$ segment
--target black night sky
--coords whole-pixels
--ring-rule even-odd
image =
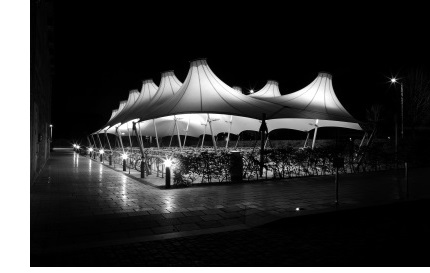
[[[158,85],[162,71],[173,69],[178,78],[183,81],[187,74],[190,60],[203,57],[217,76],[230,86],[237,85],[245,90],[262,88],[268,79],[278,80],[282,95],[302,89],[314,79],[319,71],[332,72],[334,89],[338,97],[347,110],[358,119],[364,119],[365,108],[376,102],[388,101],[395,91],[388,83],[387,76],[398,75],[410,68],[417,67],[429,68],[428,44],[424,25],[408,16],[407,25],[400,14],[387,9],[369,12],[370,8],[342,7],[328,13],[316,6],[310,14],[305,6],[299,9],[288,6],[227,6],[213,7],[214,3],[199,2],[189,6],[174,6],[167,2],[157,5],[142,4],[138,6],[117,2],[113,4],[79,4],[66,1],[56,1],[55,6],[55,70],[52,106],[52,121],[54,125],[54,138],[63,139],[80,138],[101,128],[109,118],[112,110],[118,108],[119,100],[127,100],[129,89],[140,89],[142,80],[150,78]]]

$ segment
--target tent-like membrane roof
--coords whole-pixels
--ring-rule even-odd
[[[201,113],[210,113],[229,114],[241,116],[245,116],[249,115],[256,118],[261,117],[261,113],[270,113],[275,111],[271,104],[248,97],[239,93],[220,80],[210,69],[205,59],[200,59],[191,62],[189,71],[186,79],[180,89],[166,102],[147,111],[143,109],[138,113],[138,117],[142,120],[160,117],[180,114]],[[278,106],[278,109],[282,108]]]
[[[279,90],[279,85],[277,81],[272,80],[268,80],[265,86],[260,90],[256,92],[249,95],[249,96],[257,98],[266,97],[276,97],[281,96],[281,94]]]
[[[298,110],[301,112],[313,113],[313,119],[319,119],[348,122],[357,122],[346,110],[342,105],[335,94],[332,83],[332,78],[331,74],[324,72],[320,72],[313,82],[304,88],[298,91],[289,94],[276,97],[260,97],[261,100],[271,102],[289,108]],[[275,114],[274,118],[280,117],[280,115]]]
[[[197,137],[203,133],[210,134],[208,127],[208,119],[212,120],[213,133],[229,132],[237,134],[245,130],[258,130],[261,123],[261,114],[266,113],[269,131],[282,128],[304,131],[309,131],[317,127],[340,127],[361,130],[357,122],[344,108],[335,95],[332,84],[332,77],[329,73],[321,72],[313,82],[299,91],[281,97],[278,83],[270,79],[260,91],[248,96],[241,94],[238,87],[231,88],[219,79],[208,66],[205,58],[190,62],[189,72],[183,85],[171,71],[164,72],[158,89],[151,79],[143,82],[142,91],[134,103],[121,105],[116,114],[112,113],[109,127],[122,122],[121,130],[130,129],[129,121],[140,119],[138,128],[142,135],[163,137],[177,133]],[[107,132],[115,133],[114,128],[110,128]],[[178,129],[174,131],[175,118]]]

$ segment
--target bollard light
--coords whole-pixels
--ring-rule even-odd
[[[127,154],[123,153],[125,154],[122,154],[121,156],[123,160],[123,171],[126,171],[126,159],[128,158]]]
[[[172,160],[170,158],[166,158],[168,159],[164,160],[164,164],[166,168],[165,170],[166,174],[165,184],[165,188],[168,189],[171,187],[171,180],[170,175],[171,177],[170,168],[172,165]]]
[[[172,165],[172,160],[168,158],[168,159],[165,160],[164,163],[166,167],[170,168]]]
[[[104,150],[102,149],[98,152],[100,152],[100,154],[104,154]]]

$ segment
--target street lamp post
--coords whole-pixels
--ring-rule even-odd
[[[403,83],[398,81],[396,78],[392,78],[391,81],[391,83],[396,84],[394,83],[399,83],[401,88],[400,90],[401,108],[401,140],[402,144],[400,145],[403,145],[404,139],[404,115],[403,106],[404,102],[403,97]],[[409,196],[408,174],[408,165],[406,157],[405,159],[404,166],[405,172],[404,177],[406,185],[406,198],[410,197]]]
[[[403,141],[404,133],[404,122],[403,105],[403,83],[398,81],[396,78],[392,78],[391,81],[391,83],[396,84],[394,83],[399,83],[401,88],[400,92],[401,104],[401,138]]]

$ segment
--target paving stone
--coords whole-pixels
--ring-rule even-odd
[[[180,222],[185,224],[188,223],[194,223],[202,221],[202,218],[198,216],[188,216],[186,217],[182,217],[177,219],[180,221]]]
[[[225,226],[238,225],[244,224],[244,220],[243,219],[239,219],[238,218],[234,219],[227,219],[219,220],[220,223]]]
[[[184,216],[185,215],[181,212],[174,212],[170,213],[165,213],[161,214],[163,217],[168,219],[175,218],[179,218]]]
[[[177,225],[182,223],[177,219],[179,218],[170,218],[172,219],[167,219],[157,220],[157,222],[160,226]]]
[[[168,226],[156,227],[151,229],[154,233],[155,234],[162,234],[166,233],[177,232],[178,230],[172,225],[166,225]]]
[[[153,235],[154,233],[151,229],[147,228],[149,229],[145,229],[131,230],[127,232],[129,238],[138,237]]]
[[[209,209],[207,210],[202,211],[207,215],[215,214],[219,214],[225,212],[220,209]]]
[[[225,226],[219,221],[212,220],[214,221],[207,221],[197,222],[196,224],[202,228],[213,228]]]
[[[214,220],[218,220],[222,219],[222,217],[216,214],[212,214],[208,215],[200,216],[203,220],[207,221]]]
[[[203,211],[199,210],[195,211],[190,211],[184,212],[182,213],[186,216],[198,216],[205,215],[205,213]]]
[[[202,229],[199,226],[193,223],[188,223],[190,224],[185,224],[175,225],[176,229],[179,231],[186,231],[197,230]]]

